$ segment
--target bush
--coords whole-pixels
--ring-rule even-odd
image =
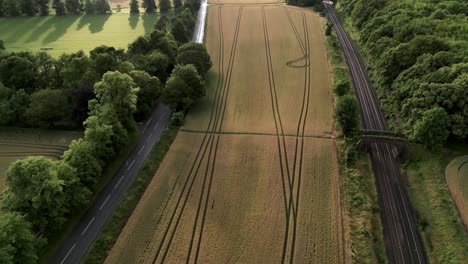
[[[338,80],[335,84],[333,88],[334,93],[338,96],[342,96],[348,94],[349,92],[351,87],[349,81],[345,80]]]
[[[182,126],[184,123],[184,112],[180,111],[173,114],[171,120],[171,125],[176,126]]]

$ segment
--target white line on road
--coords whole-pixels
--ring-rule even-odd
[[[93,217],[92,220],[91,220],[83,231],[81,235],[83,236],[84,234],[87,230],[91,224],[95,219],[95,217]]]
[[[103,203],[100,208],[101,211],[103,207],[107,202],[111,195],[109,194],[106,199]]]
[[[75,243],[64,258],[61,263],[61,264],[65,263],[64,262],[72,251],[76,245],[76,243]]]
[[[116,190],[117,188],[121,182],[125,175],[122,175],[115,187]]]
[[[139,156],[141,152],[144,148],[144,147],[143,145],[138,152],[138,154]]]
[[[136,160],[133,160],[127,169],[127,171],[130,170],[130,169],[133,165],[135,161]]]

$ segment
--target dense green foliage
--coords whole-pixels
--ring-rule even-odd
[[[140,120],[149,113],[161,94],[175,108],[186,111],[191,104],[205,94],[205,84],[202,77],[212,65],[204,45],[188,44],[181,49],[171,33],[156,30],[147,36],[138,38],[129,45],[128,51],[106,46],[99,46],[92,50],[88,56],[81,51],[71,54],[63,54],[57,60],[45,53],[20,52],[16,53],[0,51],[0,125],[56,127],[65,123],[83,124],[84,137],[73,141],[60,160],[54,161],[45,157],[30,157],[14,162],[7,171],[6,188],[1,207],[7,214],[0,219],[0,237],[9,236],[11,230],[17,230],[17,235],[0,246],[0,261],[7,263],[34,263],[37,259],[37,252],[44,246],[43,242],[61,230],[72,215],[86,206],[97,188],[96,183],[100,182],[103,172],[129,141],[129,131],[135,130],[135,119]],[[74,12],[75,1],[59,2],[54,1],[54,7],[63,3],[63,12]],[[188,9],[179,15],[190,29],[193,16]],[[86,12],[98,12],[96,8],[92,1],[85,1]],[[17,224],[10,221],[11,217],[17,217]]]
[[[31,224],[27,222],[21,214],[17,213],[9,213],[0,216],[0,241],[3,241],[0,244],[0,263],[9,264],[35,264],[38,258],[36,252],[37,243],[34,239],[31,228]]]
[[[423,138],[430,135],[442,135],[437,131],[427,131],[422,134],[420,129],[424,126],[428,129],[436,128],[423,119],[430,109],[437,107],[443,108],[448,116],[447,127],[448,137],[436,137],[440,140],[450,139],[463,142],[468,140],[468,33],[467,29],[468,1],[440,0],[396,1],[382,0],[341,0],[338,7],[349,17],[359,36],[359,40],[365,54],[369,59],[372,76],[386,114],[390,119],[395,129],[401,129],[414,138],[427,143],[434,139]]]
[[[194,65],[201,76],[205,76],[205,75],[211,67],[212,63],[209,55],[204,45],[200,43],[189,42],[180,46],[178,50],[178,54],[176,60],[177,64],[185,65],[190,64]]]
[[[358,118],[358,106],[355,97],[352,95],[345,95],[338,98],[335,108],[335,115],[338,123],[341,129],[345,135],[356,129],[359,123]]]

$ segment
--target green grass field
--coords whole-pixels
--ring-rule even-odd
[[[1,193],[4,189],[5,173],[11,163],[27,156],[36,156],[40,155],[56,159],[61,156],[64,151],[72,140],[81,136],[82,132],[50,130],[15,128],[10,128],[0,127],[0,199],[1,197]]]
[[[468,155],[464,155],[456,158],[450,162],[445,171],[447,183],[453,199],[458,209],[459,213],[463,220],[466,227],[468,227]]]
[[[4,41],[7,51],[19,51],[26,50],[37,52],[46,49],[52,56],[57,57],[63,53],[74,52],[80,50],[89,51],[100,45],[106,45],[118,48],[127,48],[128,44],[139,36],[150,33],[153,29],[158,16],[156,14],[131,16],[128,14],[114,14],[110,15],[92,15],[76,16],[70,15],[64,16],[28,17],[0,18],[0,38]]]
[[[424,149],[421,145],[410,144],[410,161],[402,166],[403,172],[408,175],[409,183],[409,194],[412,204],[418,213],[420,220],[420,226],[421,234],[425,244],[430,263],[467,263],[468,257],[468,235],[461,219],[456,209],[447,184],[445,180],[445,170],[448,164],[456,157],[468,154],[468,146],[464,145],[451,146],[434,152]]]

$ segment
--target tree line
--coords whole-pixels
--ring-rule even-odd
[[[0,218],[0,263],[36,263],[40,252],[52,235],[60,231],[73,213],[86,207],[96,190],[96,183],[108,165],[128,142],[128,132],[135,129],[135,121],[145,117],[159,98],[175,110],[179,119],[192,103],[205,94],[205,84],[204,77],[211,66],[211,60],[203,44],[177,41],[171,32],[156,30],[147,36],[141,37],[131,43],[127,51],[105,46],[98,47],[91,51],[89,56],[81,52],[63,55],[56,60],[44,53],[35,54],[28,52],[11,53],[0,50],[0,95],[0,102],[4,109],[12,112],[8,125],[25,124],[50,126],[56,120],[50,117],[58,111],[76,104],[81,105],[75,109],[83,120],[84,136],[72,142],[59,160],[54,160],[44,157],[30,157],[14,162],[6,172],[6,188],[0,205],[4,214]]]
[[[0,0],[0,17],[4,17],[8,16],[12,17],[19,16],[36,16],[34,15],[46,16],[52,13],[59,16],[68,14],[72,14],[76,15],[85,13],[86,14],[106,14],[111,12],[110,6],[108,0]],[[194,0],[187,0],[182,3],[182,0],[173,0],[173,7],[170,0],[158,0],[160,14],[166,14],[173,8],[175,12],[181,12],[187,7],[192,13],[199,9],[200,1]],[[145,11],[145,13],[155,13],[158,9],[158,7],[155,0],[142,0],[140,4],[138,0],[131,0],[130,5],[130,14],[136,14],[140,13],[140,5]]]
[[[404,131],[414,140],[421,142],[430,148],[440,147],[447,141],[467,143],[468,137],[468,56],[466,52],[468,48],[467,22],[468,2],[449,0],[419,0],[416,4],[412,2],[381,0],[340,0],[338,9],[346,14],[359,34],[359,41],[370,62],[370,72],[386,115],[395,129]]]

